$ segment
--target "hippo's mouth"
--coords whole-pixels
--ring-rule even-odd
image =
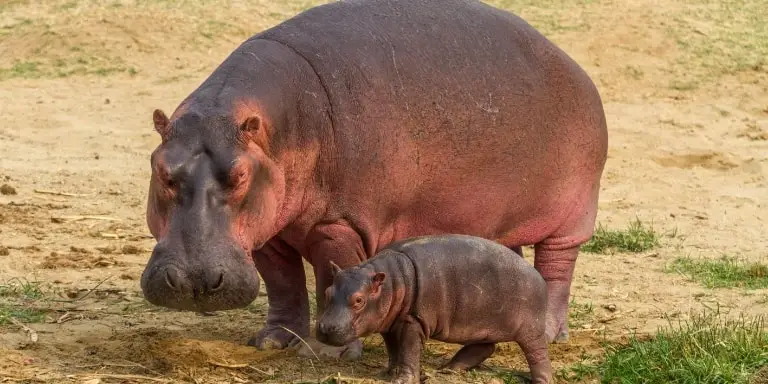
[[[206,312],[244,308],[256,299],[260,290],[260,281],[255,266],[234,258],[230,259],[228,263],[182,263],[171,258],[159,256],[155,257],[154,253],[141,277],[141,285],[143,293],[148,302],[163,307],[185,311]]]

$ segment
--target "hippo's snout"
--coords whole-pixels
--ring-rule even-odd
[[[232,309],[244,307],[251,303],[258,295],[260,288],[260,283],[255,267],[246,262],[244,252],[234,252],[217,257],[213,253],[204,258],[181,257],[158,244],[155,249],[141,278],[141,285],[145,298],[152,304],[175,309],[201,312]]]
[[[316,335],[316,339],[322,343],[334,346],[342,346],[346,345],[356,337],[349,322],[330,318],[332,316],[324,316],[317,322]]]
[[[177,267],[173,265],[168,265],[165,269],[165,282],[171,290],[184,294],[185,290],[204,295],[214,293],[225,287],[225,271],[218,269],[211,271],[204,271],[201,275],[201,279],[190,279],[188,275],[184,273]]]

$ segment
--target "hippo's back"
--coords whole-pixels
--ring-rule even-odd
[[[519,17],[474,0],[352,0],[315,7],[253,37],[280,42],[291,48],[312,66],[329,97],[334,135],[322,144],[326,151],[321,160],[322,180],[334,190],[333,200],[347,212],[368,212],[374,226],[389,225],[393,217],[405,218],[397,237],[430,233],[461,232],[494,239],[520,224],[549,216],[547,224],[538,225],[537,238],[513,240],[531,244],[559,226],[557,214],[578,196],[587,196],[599,180],[607,149],[607,136],[601,101],[593,83],[576,63]],[[424,207],[441,214],[429,224],[419,222]]]

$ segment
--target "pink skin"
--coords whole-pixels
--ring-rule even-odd
[[[255,265],[269,293],[268,323],[248,343],[259,348],[296,346],[296,338],[282,326],[305,338],[310,335],[308,299],[303,259],[313,266],[316,281],[315,292],[319,298],[333,281],[329,261],[345,268],[359,264],[393,241],[421,235],[460,233],[493,240],[515,250],[524,245],[535,245],[535,265],[548,287],[547,342],[565,342],[568,338],[567,316],[571,282],[580,245],[592,237],[601,178],[607,154],[607,129],[599,93],[585,72],[569,57],[522,20],[484,5],[447,0],[420,2],[373,2],[357,9],[339,1],[300,16],[254,37],[237,49],[176,111],[168,123],[157,113],[154,122],[165,142],[157,150],[147,210],[148,223],[159,244],[166,240],[168,218],[174,214],[173,192],[161,184],[165,150],[175,140],[165,128],[191,116],[223,117],[234,122],[230,126],[190,127],[185,133],[202,132],[194,145],[214,146],[221,137],[238,137],[232,148],[243,168],[230,170],[230,178],[259,179],[239,196],[235,191],[227,201],[231,222],[214,241],[233,243],[253,259],[238,265]],[[345,347],[327,347],[329,355],[359,358],[362,346],[358,339]],[[444,27],[418,34],[403,34],[416,20]],[[389,6],[410,17],[380,20],[379,15],[389,14]],[[209,254],[201,262],[214,264],[227,255]],[[356,23],[330,22],[343,12]],[[323,313],[323,300],[318,301],[318,315]],[[515,36],[499,41],[495,36]],[[511,64],[498,65],[502,58]]]

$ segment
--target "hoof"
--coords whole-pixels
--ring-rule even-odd
[[[281,328],[268,328],[263,329],[255,336],[248,340],[247,345],[254,347],[260,350],[279,350],[294,346],[300,341],[291,333]]]
[[[564,344],[568,343],[569,339],[569,333],[566,329],[566,331],[561,331],[552,341],[553,344]]]

